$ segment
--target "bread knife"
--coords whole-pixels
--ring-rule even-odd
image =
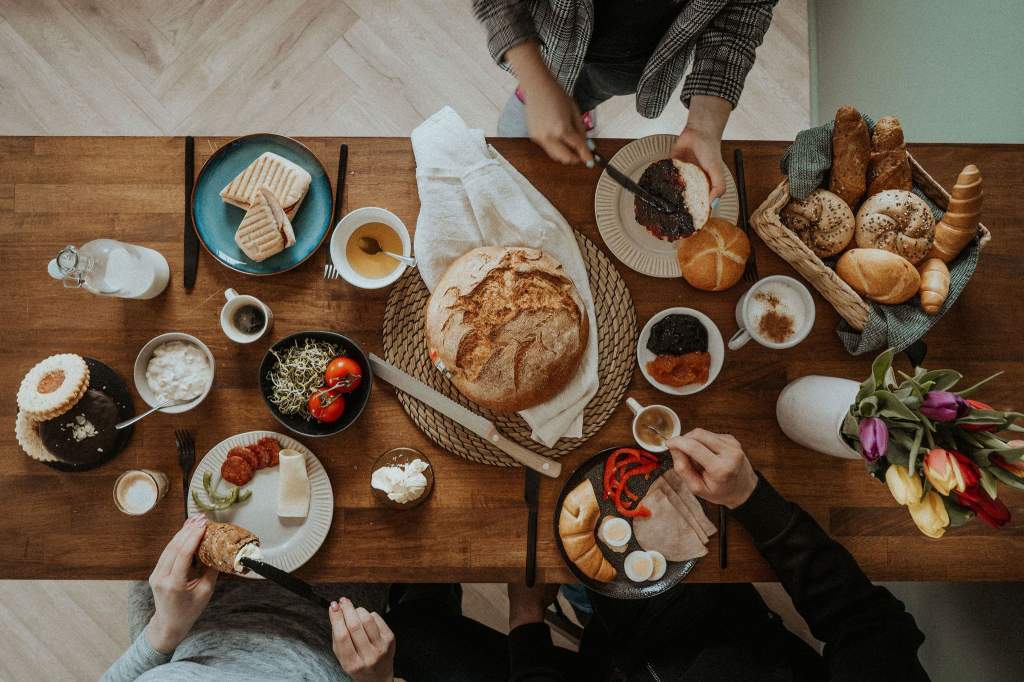
[[[596,162],[601,165],[613,180],[625,189],[637,196],[640,200],[665,213],[672,214],[678,211],[677,207],[666,199],[647,190],[642,187],[612,165],[605,159],[595,152],[593,155]]]
[[[492,422],[459,404],[377,356],[370,353],[369,358],[374,374],[396,388],[408,394],[485,439],[490,443],[507,454],[520,464],[552,478],[557,478],[561,472],[561,463],[536,453],[508,439],[500,433]]]
[[[184,212],[183,255],[184,262],[183,275],[183,284],[185,289],[190,290],[194,287],[197,273],[199,244],[197,235],[192,220],[192,198],[194,182],[194,140],[193,136],[186,136],[185,141],[184,164]]]
[[[242,565],[257,574],[271,581],[318,606],[329,609],[331,602],[315,592],[310,584],[278,568],[261,561],[245,557],[239,561]]]

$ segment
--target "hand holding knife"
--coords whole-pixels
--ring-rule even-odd
[[[632,193],[645,203],[662,212],[672,214],[678,212],[678,207],[672,202],[645,189],[612,165],[598,153],[594,151],[593,155],[596,162],[602,166],[612,179],[625,189]]]

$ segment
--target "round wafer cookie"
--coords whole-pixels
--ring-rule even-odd
[[[58,461],[58,458],[48,451],[41,439],[38,428],[38,423],[29,417],[20,410],[16,418],[15,432],[18,443],[26,454],[33,459],[46,462]]]
[[[62,414],[67,411],[81,399],[88,387],[89,379],[89,370],[83,358],[73,354],[58,354],[46,358],[33,367],[22,380],[17,396],[18,407],[30,419],[37,422],[46,421]]]

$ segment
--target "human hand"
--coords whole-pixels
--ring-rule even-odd
[[[509,600],[509,629],[513,630],[520,625],[543,622],[546,609],[556,599],[559,588],[559,584],[535,584],[532,588],[522,584],[508,584],[507,588]]]
[[[348,598],[342,598],[330,605],[329,612],[333,637],[333,650],[343,670],[356,682],[392,682],[395,650],[395,637],[379,614],[369,612],[363,607],[356,608]]]
[[[191,577],[192,559],[201,542],[206,530],[207,519],[204,514],[198,514],[189,518],[164,549],[149,579],[149,583],[154,597],[155,612],[146,628],[146,637],[153,648],[163,653],[171,653],[184,638],[202,613],[211,598],[217,578],[217,570],[207,567],[197,576]]]
[[[667,444],[672,455],[675,468],[695,495],[709,501],[732,509],[744,503],[751,495],[757,484],[757,477],[739,442],[732,435],[715,433],[700,428],[668,440]]]
[[[523,86],[527,126],[532,140],[540,146],[551,158],[564,164],[575,164],[582,161],[589,166],[593,165],[593,154],[588,146],[585,128],[581,114],[575,102],[548,73]]]
[[[710,198],[714,200],[725,192],[724,164],[721,154],[721,139],[712,132],[697,129],[687,126],[673,143],[671,154],[672,158],[692,163],[702,169],[709,178],[710,186]]]

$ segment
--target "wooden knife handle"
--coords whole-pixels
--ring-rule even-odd
[[[553,478],[559,478],[561,471],[561,464],[557,461],[538,454],[506,438],[495,429],[490,432],[488,439],[492,444],[501,449],[519,463],[534,470],[543,475]]]

